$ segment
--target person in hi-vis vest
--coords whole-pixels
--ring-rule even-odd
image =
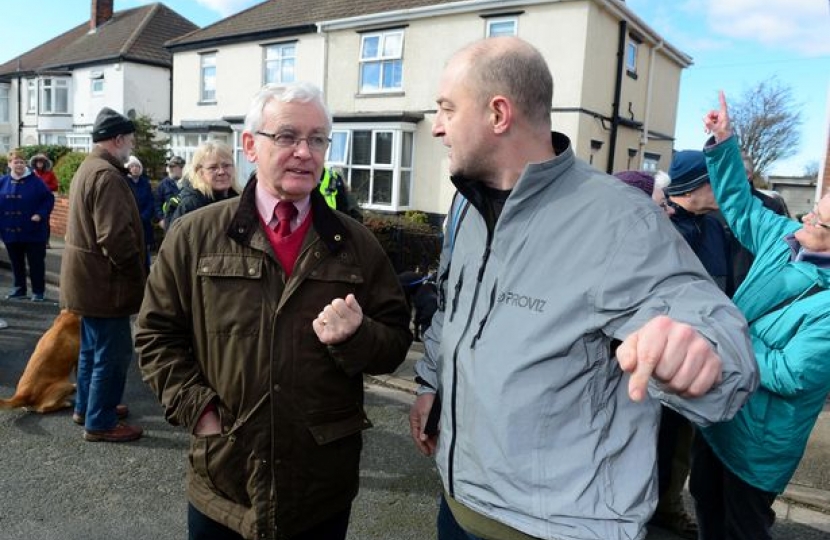
[[[341,173],[337,168],[329,167],[325,167],[322,174],[319,186],[319,190],[330,207],[343,212],[362,223],[363,217],[358,204],[349,192]]]

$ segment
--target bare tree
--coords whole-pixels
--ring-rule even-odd
[[[818,161],[814,160],[811,160],[804,165],[803,172],[803,176],[808,177],[815,179],[818,177],[819,170],[820,166]]]
[[[737,101],[730,105],[730,113],[735,131],[739,137],[742,150],[747,153],[752,161],[755,173],[753,179],[764,177],[771,165],[777,161],[797,154],[800,137],[799,129],[802,123],[800,105],[794,101],[791,87],[772,77],[745,91]]]

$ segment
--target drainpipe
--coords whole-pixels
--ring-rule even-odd
[[[615,82],[614,99],[612,109],[612,119],[609,146],[609,152],[606,172],[611,175],[614,171],[614,162],[618,131],[619,127],[619,114],[625,56],[625,48],[627,32],[627,20],[620,20],[619,27],[616,78]]]
[[[18,75],[17,80],[17,125],[18,125],[17,129],[18,135],[16,147],[22,147],[22,128],[23,124],[22,115],[22,79],[20,75]]]
[[[639,149],[639,164],[638,169],[642,169],[645,151],[649,138],[649,128],[650,112],[652,100],[652,93],[654,74],[654,65],[657,54],[664,46],[664,41],[660,40],[658,44],[651,49],[647,85],[646,101],[645,105],[643,130],[640,138]]]

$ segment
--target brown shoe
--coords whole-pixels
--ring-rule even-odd
[[[127,405],[123,404],[116,405],[116,415],[119,420],[124,419],[129,416],[129,409]],[[72,417],[73,422],[79,425],[85,425],[85,415],[74,413]]]
[[[138,426],[134,426],[119,422],[115,427],[109,430],[95,431],[86,430],[83,436],[86,441],[91,442],[110,442],[115,443],[135,441],[141,437],[143,433],[143,429]]]

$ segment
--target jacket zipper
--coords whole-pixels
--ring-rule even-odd
[[[490,255],[491,233],[488,231],[487,243],[482,257],[482,261],[478,273],[474,294],[472,300],[469,314],[463,331],[456,344],[453,354],[452,388],[451,399],[451,409],[452,433],[449,450],[448,461],[448,475],[449,493],[451,497],[455,498],[454,485],[454,458],[457,435],[457,391],[458,379],[457,370],[458,353],[462,342],[470,329],[472,320],[480,290],[482,281]],[[457,295],[453,302],[456,303]]]

